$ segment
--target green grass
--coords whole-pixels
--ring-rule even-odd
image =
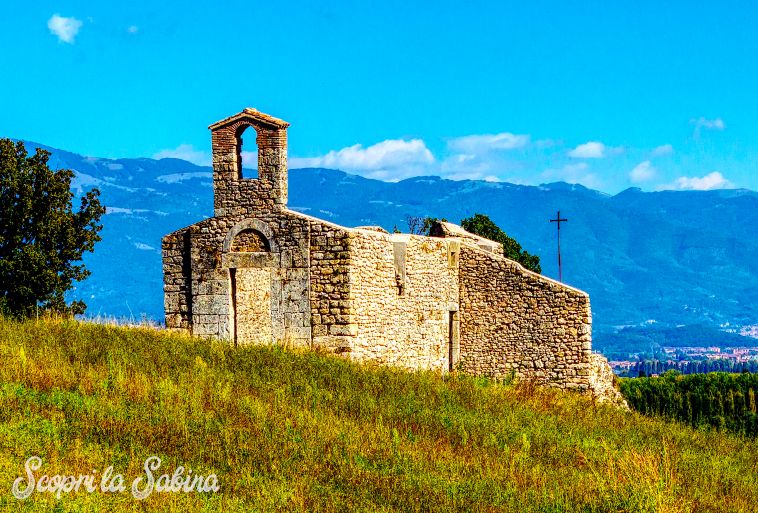
[[[0,511],[520,511],[706,511],[753,512],[758,510],[758,442],[734,435],[693,428],[597,405],[577,395],[462,376],[444,376],[431,372],[411,373],[350,362],[316,353],[257,347],[238,348],[149,329],[122,328],[69,321],[15,322],[0,319]],[[158,454],[169,471],[182,464],[201,474],[217,473],[221,487],[219,494],[154,494],[141,503],[128,494],[78,493],[56,497],[37,493],[23,502],[10,495],[11,483],[24,473],[24,461],[35,454],[43,458],[42,474],[79,474],[113,465],[128,481],[142,474],[144,459]]]

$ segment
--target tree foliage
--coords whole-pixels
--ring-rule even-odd
[[[429,236],[434,225],[439,222],[447,222],[447,219],[443,218],[437,218],[428,216],[427,217],[406,215],[406,219],[409,231],[412,234]]]
[[[10,139],[0,139],[0,248],[0,311],[15,316],[29,316],[39,309],[72,314],[83,313],[86,306],[80,300],[67,304],[64,296],[74,283],[87,277],[90,273],[81,262],[84,251],[93,251],[102,227],[98,222],[106,210],[99,201],[99,192],[96,188],[81,196],[78,212],[73,210],[73,194],[70,187],[74,172],[67,169],[52,171],[48,165],[49,152],[39,149],[30,157],[21,141],[14,144]]]
[[[486,215],[477,213],[473,216],[462,220],[460,225],[467,231],[488,239],[502,244],[505,257],[518,262],[527,269],[537,273],[541,273],[540,259],[539,256],[528,254],[516,240],[509,236],[500,228]]]
[[[685,422],[694,427],[707,426],[724,429],[754,437],[758,435],[758,374],[746,373],[734,374],[719,372],[700,374],[683,375],[675,370],[670,370],[659,377],[626,378],[621,380],[621,392],[631,407],[644,414],[657,415]]]
[[[627,371],[620,373],[620,377],[639,377],[659,375],[672,370],[686,375],[716,372],[739,373],[743,372],[758,373],[758,360],[737,361],[726,358],[710,358],[703,356],[696,357],[684,354],[678,355],[679,360],[669,359],[646,359],[635,361]]]
[[[407,215],[406,220],[407,226],[410,234],[415,234],[420,235],[424,234],[423,227],[425,223],[425,219],[429,219],[421,216],[417,216]]]

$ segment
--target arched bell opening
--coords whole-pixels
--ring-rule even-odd
[[[240,126],[235,134],[236,147],[237,179],[256,179],[259,177],[258,166],[258,155],[257,132],[253,126],[244,124]],[[243,136],[246,132],[250,135],[245,138]],[[252,127],[252,132],[246,130]],[[247,139],[247,144],[244,143]]]

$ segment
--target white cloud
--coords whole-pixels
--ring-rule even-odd
[[[533,142],[534,146],[539,149],[545,149],[555,147],[563,144],[563,142],[559,140],[549,139],[540,139]]]
[[[619,147],[606,147],[607,153],[607,155],[612,155],[612,156],[625,154],[626,148],[622,146],[617,146]]]
[[[76,36],[82,26],[82,21],[72,17],[65,17],[55,14],[47,21],[47,26],[52,34],[58,37],[59,41],[71,44],[73,44]]]
[[[132,25],[127,28],[127,32],[130,34],[135,34],[139,31],[139,27],[135,25]]]
[[[583,162],[572,164],[567,164],[560,168],[548,169],[541,173],[540,177],[544,181],[561,181],[573,184],[580,184],[590,188],[598,189],[602,185],[601,181],[596,174],[590,171],[588,164]]]
[[[575,158],[602,158],[605,156],[606,146],[601,142],[595,141],[591,141],[580,145],[568,152],[568,156]]]
[[[212,172],[186,172],[184,173],[175,173],[163,175],[156,177],[156,181],[163,183],[170,184],[179,183],[187,180],[194,179],[208,179],[212,178]]]
[[[153,159],[173,158],[185,160],[197,165],[206,166],[211,164],[211,157],[207,152],[196,150],[191,144],[180,144],[179,146],[173,149],[165,149],[160,151],[153,155]],[[243,152],[243,160],[244,158],[244,154],[247,152]]]
[[[629,174],[629,177],[632,182],[637,183],[641,182],[648,181],[654,178],[657,172],[656,168],[653,166],[649,160],[647,160],[642,162],[633,168]]]
[[[720,131],[725,129],[725,124],[721,118],[707,119],[701,116],[700,118],[691,120],[691,122],[696,125],[696,129],[703,128],[712,130],[716,130]]]
[[[481,180],[494,177],[498,172],[502,172],[504,164],[495,154],[484,152],[486,153],[480,155],[474,154],[454,154],[448,156],[438,163],[433,172],[443,177],[453,180]]]
[[[435,158],[422,139],[405,140],[401,139],[390,139],[364,148],[361,143],[338,150],[333,150],[323,156],[308,158],[290,158],[290,166],[294,168],[301,167],[322,167],[339,169],[358,173],[364,176],[384,180],[398,180],[425,173],[430,165],[435,162]]]
[[[506,132],[495,134],[484,134],[472,135],[454,138],[448,141],[447,145],[450,150],[462,153],[484,153],[489,151],[518,149],[528,145],[530,140],[529,135],[524,135],[514,134]]]
[[[366,147],[359,144],[331,151],[322,156],[306,158],[289,158],[290,168],[315,167],[334,168],[385,181],[396,181],[414,176],[434,174],[452,180],[474,180],[501,181],[507,178],[508,182],[538,183],[542,181],[564,181],[596,188],[604,183],[600,176],[590,170],[586,162],[575,162],[564,165],[560,163],[541,173],[532,172],[537,163],[531,159],[541,160],[546,156],[538,154],[546,152],[564,152],[561,148],[550,149],[560,143],[548,140],[541,148],[536,147],[539,141],[532,144],[530,136],[505,132],[497,134],[476,134],[447,140],[445,152],[437,158],[421,139],[391,139]],[[598,155],[609,156],[625,149],[606,147],[601,143],[591,142],[578,149],[578,154],[590,159]],[[526,147],[534,148],[538,155],[511,154],[509,150],[515,150]]]
[[[714,171],[702,177],[678,177],[673,184],[661,187],[664,189],[697,190],[709,190],[731,188],[735,186],[718,171]]]
[[[701,116],[700,118],[696,119],[692,119],[690,122],[695,125],[693,136],[695,139],[699,139],[700,135],[702,129],[710,130],[723,131],[726,127],[724,121],[720,118],[711,119],[707,119]]]
[[[476,134],[449,139],[439,153],[433,154],[423,139],[388,139],[370,146],[358,144],[331,151],[320,156],[305,158],[291,157],[289,163],[291,168],[320,167],[337,169],[384,181],[396,181],[420,175],[434,175],[453,180],[484,180],[536,185],[540,183],[563,181],[601,190],[623,186],[630,183],[660,184],[662,172],[654,165],[656,157],[672,154],[674,150],[671,144],[665,144],[649,149],[607,145],[599,141],[588,141],[575,147],[567,147],[562,140],[533,139],[528,135],[504,132],[497,134]],[[686,178],[666,186],[673,188],[719,187],[724,185],[712,184],[713,176],[699,178]],[[593,165],[592,159],[614,160],[607,166]]]
[[[657,147],[652,150],[651,155],[655,157],[669,155],[673,153],[673,146],[670,144],[665,144]]]
[[[243,167],[251,169],[257,169],[257,161],[258,155],[257,151],[244,151],[244,149],[241,153],[242,163]]]

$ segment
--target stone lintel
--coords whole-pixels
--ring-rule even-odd
[[[278,254],[273,253],[251,252],[237,252],[233,253],[226,253],[222,255],[221,265],[223,269],[234,268],[270,268],[278,266],[279,263]]]

